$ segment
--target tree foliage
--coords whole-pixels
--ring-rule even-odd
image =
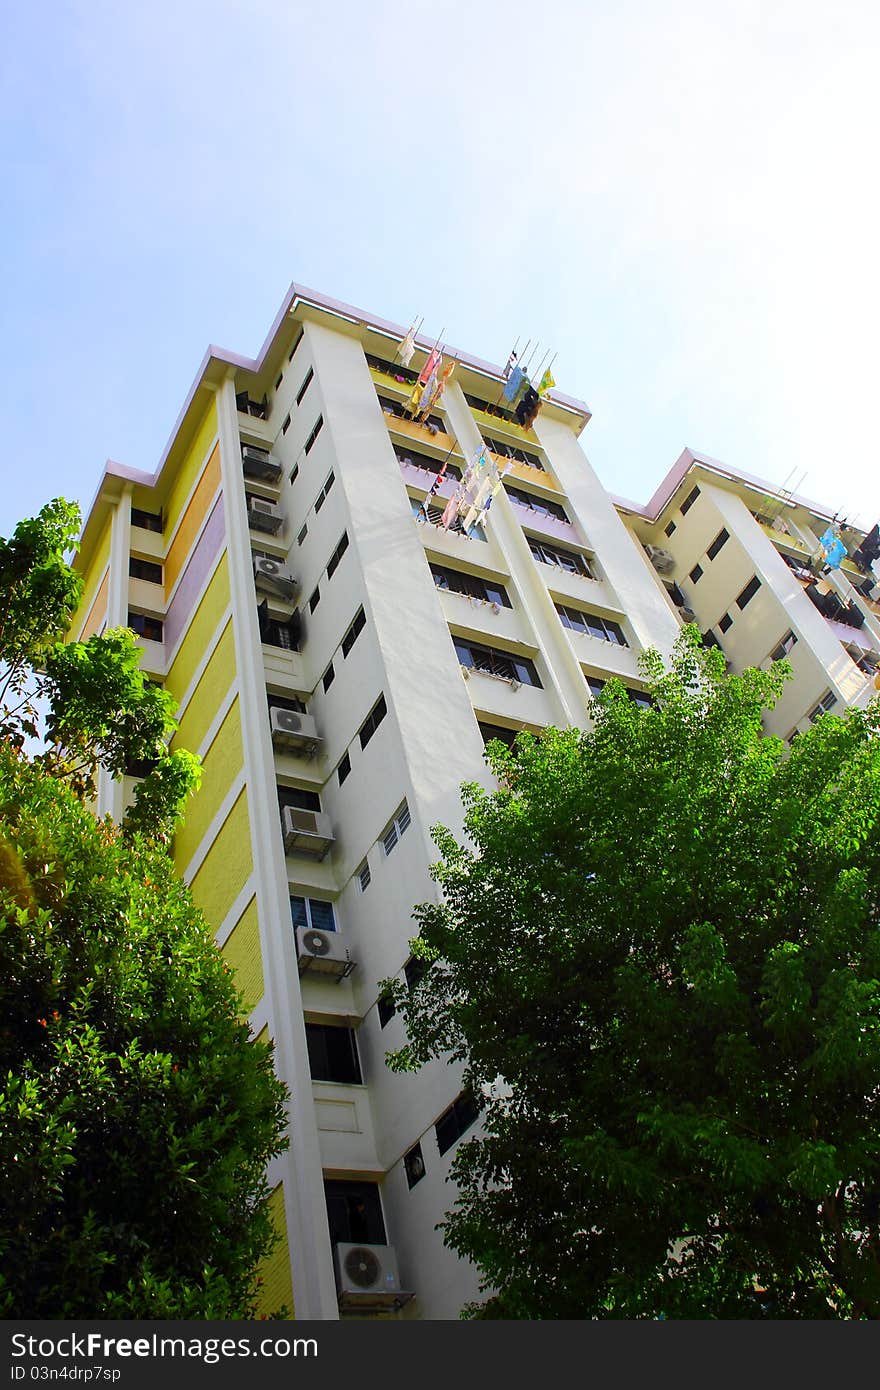
[[[483,1104],[484,1133],[460,1143],[452,1167],[461,1192],[443,1227],[445,1242],[480,1265],[491,1298],[473,1315],[530,1318],[845,1318],[880,1315],[880,709],[823,717],[789,748],[762,733],[762,711],[779,699],[787,664],[728,677],[720,653],[702,651],[696,629],[687,629],[669,671],[649,653],[653,708],[640,710],[613,681],[596,703],[594,729],[519,736],[514,751],[490,743],[488,757],[500,788],[465,787],[467,845],[439,827],[441,904],[420,906],[415,950],[433,964],[414,991],[395,988],[410,1040],[389,1062],[400,1069],[448,1052],[466,1062],[467,1080]]]
[[[251,1043],[232,976],[166,854],[167,841],[197,776],[195,758],[165,753],[165,740],[174,727],[170,698],[141,675],[133,635],[120,629],[76,644],[62,641],[80,596],[80,582],[65,558],[78,520],[75,509],[56,501],[0,544],[0,655],[5,679],[0,737],[0,1205],[0,1317],[95,1317],[227,1318],[254,1315],[255,1264],[273,1242],[266,1206],[265,1165],[284,1145],[284,1089],[273,1075],[270,1049]],[[119,774],[130,758],[149,758],[156,764],[123,828],[94,818],[87,806],[99,765]],[[28,752],[41,709],[52,745],[44,752]]]

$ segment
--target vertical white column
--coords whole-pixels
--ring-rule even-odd
[[[320,1151],[289,902],[287,874],[278,820],[274,761],[266,712],[265,681],[257,617],[234,385],[231,373],[218,390],[217,401],[222,488],[224,492],[234,641],[261,951],[277,1074],[290,1090],[288,1130],[290,1145],[277,1170],[283,1174],[286,1222],[297,1318],[330,1320],[339,1316],[327,1222]]]
[[[108,589],[107,628],[128,626],[128,606],[132,484],[126,483],[119,498],[114,500],[111,521]],[[123,778],[114,779],[106,770],[100,769],[98,776],[97,812],[99,816],[110,815],[115,823],[120,823],[123,816]]]

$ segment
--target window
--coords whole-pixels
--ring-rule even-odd
[[[361,749],[365,748],[387,713],[387,709],[384,695],[382,693],[359,730],[359,734]]]
[[[377,1183],[366,1181],[351,1181],[325,1180],[324,1187],[331,1244],[348,1243],[363,1245],[386,1245],[387,1241]]]
[[[510,748],[514,745],[518,730],[493,724],[482,720],[478,720],[478,726],[485,746],[490,740],[497,739]]]
[[[278,785],[277,791],[279,806],[282,810],[287,807],[320,813],[321,807],[319,795],[311,790]]]
[[[625,687],[627,697],[636,707],[647,709],[653,706],[652,697],[646,692],[630,687]],[[605,680],[589,675],[585,675],[586,682],[593,698],[598,698],[606,684]]]
[[[279,374],[279,375],[275,383],[275,391],[277,392],[281,385],[283,381],[283,372]]]
[[[576,631],[622,646],[629,645],[619,624],[612,620],[584,610],[576,609],[557,604],[556,608],[564,626]]]
[[[390,995],[381,995],[377,1002],[377,1014],[380,1028],[384,1029],[387,1024],[395,1015],[397,1011],[394,1001]]]
[[[282,425],[282,434],[286,434],[290,426],[291,422],[291,416],[289,413],[285,418],[285,419]],[[290,480],[293,481],[293,475]]]
[[[720,642],[714,633],[710,630],[701,634],[701,641],[704,648],[709,649],[715,648],[723,652],[723,648]]]
[[[313,368],[310,366],[304,379],[296,395],[296,406],[300,405],[313,378],[314,374]],[[308,445],[306,450],[308,453]]]
[[[400,383],[408,383],[413,384],[417,382],[419,373],[398,363],[393,363],[369,353],[365,353],[366,362],[372,369],[391,376]]]
[[[304,524],[301,529],[298,535],[297,540],[298,545],[302,545],[308,533],[308,529],[307,524]]]
[[[350,757],[347,751],[340,761],[337,768],[338,782],[338,786],[342,785],[350,773],[351,769]]]
[[[381,837],[386,857],[392,852],[398,841],[409,827],[411,823],[411,815],[406,801],[404,801]]]
[[[540,458],[533,452],[510,443],[493,438],[484,435],[485,442],[490,450],[498,456],[513,459],[524,463],[540,471],[545,471]]]
[[[307,439],[304,446],[304,451],[307,456],[309,454],[323,426],[323,416],[319,415],[318,419]]]
[[[718,626],[720,633],[726,633],[731,626],[732,626],[733,620],[729,613],[726,613],[719,619]]]
[[[128,610],[128,626],[136,633],[145,639],[157,642],[163,642],[163,625],[162,621],[154,617],[131,610]]]
[[[347,532],[344,532],[341,538],[333,552],[327,565],[327,579],[331,579],[341,559],[348,547],[349,543]]]
[[[163,583],[163,570],[161,564],[137,558],[132,556],[129,561],[129,576],[159,584]]]
[[[274,618],[269,614],[268,600],[264,598],[258,606],[257,612],[261,643],[292,651],[299,651],[302,637],[302,621],[298,611],[288,618]]]
[[[533,662],[528,659],[470,642],[463,638],[453,636],[454,644],[461,666],[510,680],[542,688],[542,683]]]
[[[769,659],[774,662],[781,660],[790,652],[798,640],[795,634],[789,630],[770,654]]]
[[[698,563],[689,573],[689,578],[692,583],[696,584],[702,576],[703,572],[702,568]]]
[[[281,697],[270,693],[268,696],[268,705],[269,709],[276,709],[289,710],[293,712],[302,713],[306,713],[306,706],[303,701],[295,697]]]
[[[686,514],[700,496],[700,490],[698,486],[695,486],[682,503],[680,510],[682,515]]]
[[[348,1084],[362,1084],[362,1077],[356,1045],[354,1030],[346,1026],[319,1024],[306,1022],[305,1027],[312,1080],[333,1081]]]
[[[451,1147],[464,1132],[474,1124],[479,1114],[479,1107],[473,1095],[464,1091],[436,1121],[435,1129],[439,1151],[442,1155]]]
[[[760,587],[760,581],[757,576],[753,576],[736,599],[736,603],[740,610],[744,610],[748,604],[757,592]]]
[[[378,399],[384,413],[394,418],[400,418],[411,420],[409,412],[405,403],[395,399],[386,397],[377,391]],[[446,427],[442,417],[432,414],[418,423],[433,433],[446,432]]]
[[[296,351],[302,340],[303,334],[303,329],[300,328],[288,353],[288,361],[291,361]]]
[[[431,563],[430,568],[436,587],[461,594],[503,607],[511,608],[511,604],[505,588],[502,584],[493,580],[488,580],[450,568]]]
[[[729,538],[729,534],[726,528],[722,528],[707,550],[707,557],[710,561],[714,560]]]
[[[466,400],[471,407],[498,418],[518,425],[514,413],[501,406],[487,402],[468,394],[464,393]]]
[[[419,957],[410,957],[404,967],[404,974],[409,991],[413,991],[429,972],[430,966],[429,962]]]
[[[836,706],[836,698],[830,691],[826,691],[813,708],[806,714],[811,723],[815,723],[822,715],[831,711]]]
[[[320,601],[320,590],[317,585],[309,600],[308,606],[310,614],[314,612]]]
[[[291,915],[294,928],[303,927],[330,932],[337,930],[333,905],[330,901],[321,899],[290,896]]]
[[[404,1156],[404,1165],[408,1186],[410,1190],[424,1177],[426,1170],[420,1143],[416,1143]]]
[[[410,497],[410,502],[412,513],[416,520],[421,523],[428,523],[437,527],[441,526],[444,507],[429,504],[426,510],[419,498]],[[464,535],[470,539],[474,539],[486,542],[488,538],[483,527],[474,525],[465,533],[460,516],[456,516],[448,528],[449,532]]]
[[[314,506],[315,514],[320,511],[327,496],[332,487],[335,480],[335,474],[331,471],[323,487],[317,497]]]
[[[371,872],[368,862],[366,860],[357,871],[357,875],[360,885],[361,891],[365,892],[371,881]]]
[[[356,641],[358,636],[365,626],[365,617],[363,608],[361,607],[347,630],[342,640],[341,647],[342,654],[344,659],[348,656]]]
[[[677,528],[674,520],[671,520],[664,529],[664,533],[667,537],[671,537]]]
[[[589,578],[595,578],[595,573],[586,557],[582,555],[531,537],[527,536],[529,547],[534,558],[540,562],[556,566],[571,573],[577,573]]]
[[[510,486],[505,481],[504,488],[511,501],[538,514],[548,516],[567,523],[569,519],[567,514],[561,505],[543,498],[534,493],[525,490]]]
[[[131,507],[131,525],[156,533],[162,534],[163,529],[162,513],[154,513],[135,507]]]
[[[437,476],[443,465],[443,459],[433,457],[400,445],[394,444],[394,451],[399,463],[411,467],[429,474],[432,479]],[[460,469],[453,463],[447,462],[443,478],[457,481],[461,479]]]
[[[332,662],[331,662],[324,674],[322,681],[323,690],[326,694],[332,684],[335,677],[335,672]]]

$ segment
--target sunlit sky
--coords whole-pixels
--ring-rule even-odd
[[[402,324],[424,315],[424,331],[500,364],[518,336],[551,348],[558,388],[587,400],[594,414],[581,442],[607,488],[644,502],[686,445],[809,496],[868,529],[880,515],[877,442],[878,172],[880,6],[874,1],[828,4],[766,0],[550,0],[528,7],[488,0],[304,5],[300,0],[156,0],[142,7],[111,0],[54,0],[50,7],[5,4],[0,69],[3,177],[2,373],[7,415],[0,534],[57,493],[89,504],[106,456],[152,471],[208,343],[254,355],[292,279]]]

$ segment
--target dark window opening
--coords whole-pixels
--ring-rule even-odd
[[[557,611],[564,626],[596,638],[626,647],[628,643],[621,627],[617,622],[594,613],[557,604]]]
[[[302,713],[306,713],[306,706],[303,701],[295,697],[283,697],[272,694],[268,694],[268,707],[270,710],[274,709],[287,710],[293,712]]]
[[[332,487],[335,480],[335,474],[331,471],[324,485],[315,501],[314,508],[316,514],[320,511],[328,494]]]
[[[502,584],[493,580],[489,580],[430,562],[430,568],[436,587],[454,592],[500,606],[510,608],[511,604],[506,590]]]
[[[725,613],[719,620],[718,627],[721,633],[726,633],[733,623],[733,619],[729,613]]]
[[[161,534],[163,530],[163,521],[161,513],[154,513],[135,507],[131,507],[131,525],[156,533]]]
[[[362,1076],[355,1039],[354,1030],[346,1026],[326,1025],[306,1022],[305,1027],[312,1080],[333,1081],[348,1084],[362,1084]]]
[[[303,329],[300,328],[288,353],[288,361],[291,362],[303,338]]]
[[[393,998],[389,995],[381,995],[377,1002],[377,1014],[380,1027],[384,1029],[387,1024],[395,1015],[397,1011]]]
[[[299,651],[302,638],[302,621],[299,610],[289,617],[275,618],[269,613],[268,600],[264,598],[258,606],[257,612],[261,643],[291,651]]]
[[[680,509],[682,515],[686,514],[700,496],[700,490],[698,486],[695,486],[682,503]]]
[[[304,446],[304,451],[307,456],[309,454],[319,435],[323,425],[323,416],[319,415],[318,419],[307,439]]]
[[[130,557],[129,564],[129,576],[162,585],[163,579],[163,569],[161,564],[155,562],[144,560],[134,557]]]
[[[315,792],[307,789],[278,785],[276,789],[278,798],[279,807],[282,811],[287,808],[312,811],[320,814],[321,808],[320,796]]]
[[[702,576],[703,572],[702,568],[698,563],[689,573],[689,578],[692,583],[696,584]]]
[[[324,673],[322,681],[322,686],[325,693],[327,692],[332,684],[335,677],[335,673],[332,661]]]
[[[347,1243],[362,1245],[386,1245],[387,1241],[378,1187],[375,1183],[331,1180],[325,1180],[324,1185],[331,1245]]]
[[[296,406],[300,405],[313,378],[314,374],[313,368],[310,366],[304,379],[296,395]]]
[[[419,373],[398,363],[393,363],[369,353],[365,354],[367,364],[373,369],[389,375],[402,384],[407,383],[413,385],[417,382]]]
[[[334,550],[327,564],[327,578],[330,580],[339,564],[341,559],[348,547],[349,543],[347,532],[344,532],[340,540]]]
[[[533,452],[508,442],[485,436],[485,441],[491,452],[498,456],[507,458],[522,462],[535,469],[545,471],[541,459]]]
[[[511,501],[540,515],[548,516],[567,523],[570,519],[562,506],[528,491],[511,486],[504,482],[504,488]]]
[[[385,396],[377,392],[378,399],[384,413],[394,418],[410,420],[410,415],[405,403]],[[446,431],[446,425],[442,418],[432,413],[425,420],[418,422],[434,433]]]
[[[160,619],[141,613],[129,610],[128,615],[128,626],[137,634],[147,640],[158,642],[163,642],[163,624]]]
[[[484,744],[494,739],[502,742],[509,748],[513,747],[519,730],[493,724],[482,720],[478,720],[478,725]]]
[[[411,991],[417,988],[418,984],[423,980],[430,970],[429,962],[419,957],[410,957],[404,967],[404,974],[408,989]]]
[[[585,556],[528,536],[527,540],[533,557],[540,562],[556,566],[570,573],[577,573],[588,578],[596,578],[595,573],[590,563]]]
[[[394,451],[399,463],[404,464],[429,474],[432,478],[438,476],[443,463],[443,459],[438,459],[395,443]],[[461,470],[454,464],[447,462],[444,474],[444,478],[457,481],[461,480]]]
[[[664,533],[667,537],[671,537],[677,528],[674,520],[668,523],[664,529]]]
[[[512,424],[518,424],[514,413],[499,405],[485,401],[465,392],[465,399],[471,407]]]
[[[370,712],[359,731],[360,747],[364,749],[385,717],[387,710],[384,694],[382,693]]]
[[[404,1165],[408,1186],[410,1190],[425,1176],[426,1170],[420,1142],[416,1144],[404,1155]]]
[[[710,561],[714,559],[726,543],[729,538],[729,534],[726,528],[722,529],[707,549],[707,557]]]
[[[347,751],[343,756],[338,765],[337,771],[338,779],[338,785],[342,785],[350,773],[351,769],[350,757]]]
[[[314,612],[320,601],[320,589],[316,586],[309,600],[308,605],[310,613],[314,613]]]
[[[470,642],[462,638],[452,637],[460,664],[464,667],[542,688],[542,683],[533,662],[528,659]]]
[[[250,398],[247,390],[236,394],[236,405],[239,412],[264,420],[268,418],[268,399],[266,395],[258,402]]]
[[[479,1114],[479,1107],[475,1098],[471,1093],[463,1092],[436,1121],[435,1128],[439,1152],[444,1154],[477,1119]]]
[[[760,587],[760,581],[757,576],[753,576],[752,578],[737,597],[736,604],[740,610],[744,610],[747,605],[757,592]]]
[[[341,649],[344,660],[348,656],[356,641],[358,636],[365,626],[365,617],[363,608],[360,608],[354,618],[342,639]]]

